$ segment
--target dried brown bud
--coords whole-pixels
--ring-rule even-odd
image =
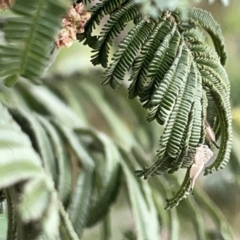
[[[76,39],[76,34],[79,33],[84,33],[84,27],[86,23],[90,18],[91,17],[91,13],[86,10],[84,10],[84,6],[81,2],[74,7],[72,6],[69,11],[67,15],[62,19],[62,24],[63,28],[58,35],[58,37],[55,42],[57,48],[61,48],[59,47],[64,46],[68,47],[72,45],[72,44]]]
[[[220,147],[217,145],[215,135],[211,127],[207,121],[205,121],[205,132],[207,140],[212,143],[218,148]]]
[[[4,10],[5,10],[11,7],[12,3],[12,0],[0,0],[0,8]]]
[[[72,24],[72,22],[66,18],[63,18],[62,21],[62,26],[64,27],[73,25]]]
[[[62,47],[60,46],[70,47],[76,39],[76,35],[75,31],[71,27],[67,27],[67,28],[62,29],[58,35],[58,37],[56,41],[55,42],[55,43],[57,47],[58,48]]]
[[[77,13],[74,7],[71,7],[66,17],[66,18],[72,22],[76,22],[80,20],[80,16],[79,13]]]
[[[81,20],[83,20],[88,21],[91,17],[91,13],[85,10],[80,16],[81,16]]]
[[[84,9],[84,5],[81,3],[77,4],[76,4],[75,8],[76,12],[80,14],[84,11],[87,11],[85,10]]]
[[[199,175],[200,173],[203,169],[205,164],[212,158],[213,154],[213,153],[210,148],[206,145],[200,145],[200,146],[196,148],[196,152],[194,157],[194,161],[191,167],[190,172],[190,178],[191,183],[190,185],[192,191],[195,184],[196,179]]]

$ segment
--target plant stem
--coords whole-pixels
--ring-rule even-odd
[[[111,230],[110,221],[110,217],[109,212],[104,218],[102,223],[102,227],[101,234],[102,232],[101,236],[102,234],[101,239],[104,240],[110,240],[111,238]]]

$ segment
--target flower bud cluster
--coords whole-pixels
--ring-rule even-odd
[[[86,23],[90,18],[92,13],[88,12],[90,11],[84,10],[84,5],[81,3],[75,5],[75,7],[72,6],[69,11],[67,15],[62,19],[62,23],[63,29],[61,29],[55,42],[55,43],[58,49],[59,48],[63,46],[68,47],[70,47],[76,39],[77,32],[78,33],[83,33],[84,31],[84,27]]]
[[[7,10],[12,4],[12,0],[0,0],[0,9]]]

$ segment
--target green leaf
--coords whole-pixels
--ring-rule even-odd
[[[12,108],[11,113],[16,121],[22,126],[22,130],[28,134],[32,140],[33,146],[35,149],[40,155],[43,162],[43,165],[47,172],[52,175],[54,180],[56,180],[56,163],[55,165],[53,150],[50,143],[45,131],[35,117],[31,115],[29,111],[24,110],[23,108],[18,108],[20,109],[13,109]]]
[[[60,222],[60,235],[62,239],[67,240],[77,240],[79,239],[76,233],[73,228],[72,224],[67,213],[61,203],[62,202],[59,202],[59,206]]]
[[[103,29],[96,45],[96,46],[93,51],[95,53],[92,58],[91,62],[95,65],[100,64],[104,67],[107,67],[109,49],[109,45],[112,45],[113,38],[118,35],[122,31],[125,26],[125,23],[132,20],[137,16],[138,12],[138,7],[135,3],[131,2],[128,2],[124,7],[112,14],[110,18]]]
[[[206,168],[205,173],[210,173],[221,168],[224,168],[229,159],[232,137],[230,105],[229,99],[230,91],[230,84],[225,70],[223,66],[226,61],[226,54],[223,36],[219,25],[208,12],[195,8],[190,9],[185,17],[178,11],[161,11],[162,7],[156,8],[160,11],[157,19],[150,16],[143,16],[138,8],[141,4],[134,7],[134,3],[130,2],[125,4],[122,8],[107,12],[111,17],[103,27],[94,51],[93,64],[100,63],[107,68],[105,72],[106,79],[103,83],[115,88],[122,83],[126,75],[127,71],[131,70],[130,75],[131,84],[128,90],[130,98],[138,97],[148,111],[147,120],[151,121],[156,119],[160,125],[167,124],[160,138],[160,145],[155,162],[149,167],[137,171],[137,176],[146,178],[155,174],[172,173],[181,168],[189,168],[193,162],[192,157],[186,157],[187,153],[195,149],[201,144],[205,144],[206,135],[204,121],[210,118],[217,136],[221,135],[221,146],[216,159],[212,165]],[[109,53],[109,46],[116,35],[124,28],[126,23],[134,19],[135,25],[119,45],[112,58],[112,62],[107,67],[107,60]],[[221,110],[217,110],[214,117],[207,106],[220,106]],[[205,37],[206,33],[212,38],[214,46],[209,45]],[[98,11],[103,12],[106,1],[102,5],[98,5]]]
[[[207,195],[205,192],[199,189],[196,192],[196,196],[197,200],[201,203],[204,208],[209,216],[210,216],[217,226],[218,229],[217,230],[220,234],[222,238],[227,240],[234,239],[233,235],[232,230],[224,216],[217,206],[214,203]]]
[[[87,219],[89,215],[89,211],[91,200],[92,191],[93,185],[93,174],[92,170],[86,170],[79,173],[75,189],[74,190],[74,195],[72,199],[71,203],[69,207],[69,217],[75,230],[80,238],[86,225]]]
[[[51,143],[55,158],[54,159],[56,163],[56,180],[55,178],[56,186],[57,191],[58,189],[58,193],[60,200],[64,203],[66,203],[69,199],[70,194],[72,186],[72,179],[70,155],[67,151],[66,149],[66,145],[64,143],[63,138],[54,125],[45,118],[39,115],[37,115],[37,117],[39,121],[46,131],[51,142]]]
[[[92,131],[85,131],[80,129],[76,129],[77,134],[81,134],[86,133],[93,137],[95,141],[97,141],[101,146],[104,156],[104,174],[102,174],[101,181],[98,180],[98,189],[99,193],[96,200],[92,202],[89,210],[87,222],[87,226],[90,227],[98,221],[107,214],[110,206],[115,200],[120,187],[121,169],[119,162],[120,158],[120,155],[117,148],[113,142],[106,135],[102,133],[97,133],[97,134]],[[99,176],[102,171],[99,171]]]
[[[177,210],[175,209],[171,209],[171,211],[169,211],[169,219],[170,217],[169,226],[170,231],[169,235],[170,233],[169,239],[171,240],[175,240],[179,239],[179,228],[180,228],[178,219]]]
[[[104,0],[100,2],[98,2],[90,9],[91,13],[91,17],[90,22],[86,25],[87,38],[85,42],[86,44],[86,41],[89,45],[90,38],[87,36],[92,33],[93,29],[95,29],[95,25],[97,24],[99,25],[102,18],[106,15],[113,12],[115,10],[120,6],[126,2],[128,0],[114,0],[110,1],[108,0]]]
[[[135,177],[132,172],[131,168],[129,168],[128,163],[132,163],[134,158],[131,157],[130,153],[126,153],[122,148],[120,151],[124,160],[122,163],[123,170],[125,174],[127,183],[130,190],[129,192],[129,196],[132,207],[134,217],[136,222],[135,223],[136,227],[137,239],[142,240],[153,240],[159,238],[159,224],[157,221],[157,214],[155,205],[151,196],[152,192],[147,182],[143,183],[143,189],[142,192],[139,186],[140,182]],[[146,222],[151,222],[151,225],[146,225]]]
[[[139,49],[144,42],[147,38],[149,34],[152,30],[152,26],[154,25],[154,21],[148,22],[151,21],[147,18],[145,18],[129,32],[127,37],[119,44],[119,48],[116,52],[113,57],[113,62],[106,70],[104,74],[106,78],[106,80],[102,83],[105,84],[111,83],[110,84],[112,88],[116,88],[124,79],[125,73],[129,70],[136,55]]]
[[[76,113],[71,110],[66,104],[49,89],[43,86],[37,86],[30,84],[26,81],[22,81],[20,91],[23,96],[24,91],[26,91],[32,98],[29,99],[29,96],[25,96],[26,100],[29,101],[33,101],[33,99],[41,106],[41,110],[46,109],[49,115],[50,115],[58,120],[62,123],[71,128],[77,127],[81,127],[85,126],[84,122],[78,117]]]
[[[226,63],[227,56],[225,48],[223,35],[219,24],[216,22],[210,13],[204,10],[196,8],[193,8],[189,10],[188,15],[190,19],[194,20],[196,24],[201,26],[203,28],[208,32],[212,39],[216,50],[221,60],[221,64],[223,65],[227,64]]]
[[[11,86],[16,83],[18,76],[24,77],[35,83],[39,83],[39,77],[41,77],[50,60],[54,46],[53,42],[57,32],[60,28],[61,18],[65,14],[70,3],[68,0],[57,1],[51,0],[39,0],[33,1],[15,0],[11,10],[17,14],[12,17],[7,19],[7,23],[5,29],[4,28],[5,34],[6,44],[1,44],[0,49],[1,60],[0,63],[0,76],[8,77],[5,82],[6,86]]]
[[[189,175],[190,169],[188,169],[185,175],[185,177],[180,188],[177,192],[172,198],[166,200],[167,202],[165,209],[170,209],[178,205],[180,201],[188,195],[190,191],[190,182]]]
[[[190,197],[188,206],[186,208],[192,209],[191,210],[191,215],[190,213],[191,220],[189,220],[193,222],[193,224],[195,231],[196,239],[201,240],[206,240],[207,238],[205,230],[204,221],[202,213],[200,212],[198,207],[196,203],[194,202],[192,198],[191,199]]]
[[[22,232],[23,236],[33,236],[35,237],[41,233],[32,228],[32,230],[25,233],[23,229],[32,221],[33,221],[37,224],[40,231],[44,231],[49,238],[56,237],[58,232],[58,216],[57,195],[53,186],[53,182],[50,176],[46,173],[42,167],[41,161],[39,157],[33,149],[32,145],[27,135],[23,133],[19,126],[8,112],[6,108],[0,105],[0,110],[2,114],[0,125],[0,131],[12,128],[11,129],[12,133],[19,136],[14,139],[12,145],[10,139],[3,136],[8,132],[4,131],[0,134],[0,157],[1,155],[0,171],[1,181],[0,188],[8,188],[12,187],[11,193],[7,196],[10,207],[13,203],[17,208],[17,219],[21,220],[17,224],[18,231]],[[11,214],[9,221],[13,222],[13,228],[11,227],[8,233],[8,237],[16,231],[14,225],[15,219],[14,215],[10,213]]]
[[[15,209],[16,207],[14,203],[14,199],[13,198],[11,189],[6,189],[5,191],[5,195],[7,204],[7,208],[8,222],[7,239],[11,239],[10,240],[14,239],[17,233],[17,218]]]

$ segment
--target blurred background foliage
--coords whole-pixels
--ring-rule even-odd
[[[228,73],[231,84],[231,100],[233,117],[234,135],[232,159],[225,169],[213,174],[209,175],[207,179],[201,178],[197,184],[204,188],[215,203],[218,205],[233,228],[235,239],[240,239],[239,227],[240,217],[240,180],[239,176],[240,166],[240,86],[239,64],[240,48],[240,2],[237,0],[232,0],[224,7],[221,1],[210,1],[204,0],[197,3],[192,4],[211,12],[213,16],[220,24],[224,35],[228,57],[226,68]],[[93,67],[90,62],[90,49],[77,43],[69,49],[62,49],[56,60],[48,73],[51,74],[55,73],[62,74],[76,72],[80,72],[88,74],[92,71]],[[122,192],[119,197],[116,205],[113,206],[113,216],[114,214],[113,224],[114,232],[121,232],[125,225],[133,224],[131,221],[131,215],[126,207],[123,207],[126,202],[122,201]],[[83,239],[98,239],[99,227],[95,226],[95,232],[91,229],[86,232]],[[194,239],[189,228],[189,223],[184,223],[187,233],[179,239]],[[100,86],[102,79],[97,74],[96,79]],[[128,114],[124,113],[123,117],[128,118]],[[179,210],[184,203],[180,203]],[[212,226],[212,222],[208,222],[209,226]],[[121,88],[113,91],[122,91]],[[100,125],[97,119],[96,125]],[[219,238],[208,238],[211,239],[221,239]],[[183,218],[180,223],[184,222]],[[95,68],[102,69],[99,67],[95,67]],[[115,41],[120,42],[118,39]]]
[[[225,217],[232,227],[235,239],[240,239],[239,227],[240,217],[240,179],[239,175],[240,169],[240,84],[239,68],[240,42],[240,30],[239,26],[240,20],[240,4],[239,0],[231,0],[229,6],[223,6],[221,2],[216,0],[211,4],[206,0],[193,4],[211,12],[214,17],[220,24],[225,38],[228,56],[227,69],[231,83],[231,96],[234,130],[233,150],[230,162],[225,169],[208,176],[208,178],[201,177],[197,182],[197,189],[196,194],[181,202],[177,208],[167,212],[164,209],[164,200],[160,199],[157,206],[163,217],[160,222],[170,221],[174,229],[180,228],[176,216],[178,213],[181,224],[181,234],[178,239],[195,239],[195,231],[190,223],[191,219],[197,219],[197,216],[188,217],[193,211],[189,210],[189,205],[193,208],[199,208],[205,195],[208,194],[213,202],[222,210],[219,214],[210,203],[205,201],[205,209],[208,210],[212,217],[208,217],[207,211],[203,213],[203,218],[209,230],[207,239],[223,239],[212,232],[211,234],[211,229],[214,229],[214,213],[220,227],[225,230]],[[154,154],[158,143],[158,138],[161,128],[153,123],[149,123],[145,124],[145,114],[143,110],[137,102],[128,100],[126,91],[124,87],[114,90],[101,86],[101,77],[102,69],[99,67],[93,67],[90,61],[91,49],[81,43],[76,43],[70,48],[65,48],[61,49],[52,65],[46,73],[45,84],[61,99],[67,102],[76,113],[80,114],[84,112],[88,123],[95,128],[108,134],[114,137],[117,131],[114,127],[115,121],[110,122],[104,117],[105,111],[110,111],[117,112],[128,129],[135,138],[146,148],[146,152]],[[116,203],[112,207],[110,216],[111,224],[112,239],[116,240],[129,239],[136,239],[134,235],[131,231],[134,227],[134,222],[132,214],[129,207],[129,202],[126,196],[126,191],[129,187],[125,182],[119,193]],[[93,227],[85,230],[82,239],[104,239],[107,229],[103,228],[107,226],[106,222],[110,219],[105,219],[104,223],[100,223]],[[7,229],[6,214],[0,215],[0,239],[5,239],[6,229]],[[151,181],[156,185],[165,183],[171,185],[171,176],[168,180],[158,176]],[[71,89],[78,98],[82,105],[77,105],[74,99],[67,98],[67,89]],[[169,235],[167,224],[163,225],[164,227],[161,232],[161,239],[168,239]],[[99,98],[90,96],[101,88]],[[99,101],[105,102],[105,108],[98,108]],[[122,137],[121,141],[130,141],[132,140]],[[194,199],[201,203],[199,206],[194,202]],[[76,81],[79,81],[78,87],[74,89],[76,85]],[[3,202],[2,209],[7,208]],[[122,132],[116,137],[122,136]],[[134,108],[134,113],[130,110]],[[172,234],[171,239],[175,239]],[[116,42],[121,41],[118,38]],[[151,155],[148,160],[151,161]],[[121,235],[124,231],[125,235]],[[185,202],[190,202],[190,205]],[[146,138],[146,131],[148,134]]]

